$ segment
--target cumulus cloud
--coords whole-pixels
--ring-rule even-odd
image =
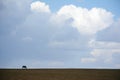
[[[43,67],[46,68],[55,68],[64,67],[65,63],[64,65],[64,62],[60,61],[42,61],[36,60],[34,61],[33,59],[33,61],[29,60],[29,61],[25,62],[30,66],[32,66],[34,68],[40,67],[43,68]],[[31,61],[31,63],[31,64],[29,64],[28,63],[30,63],[30,62]]]
[[[95,57],[102,58],[107,62],[107,61],[111,61],[112,62],[113,55],[118,54],[120,54],[120,43],[116,42],[106,42],[96,41],[92,43],[95,45],[91,46],[92,47],[95,49],[91,52],[91,55]],[[96,44],[94,44],[94,43],[95,43]]]
[[[109,64],[110,62],[113,66],[113,62],[114,61],[114,62],[117,62],[115,61],[115,57],[113,56],[120,54],[120,43],[116,42],[108,42],[98,41],[92,40],[89,42],[90,44],[89,43],[90,47],[94,48],[93,49],[90,53],[91,57],[83,58],[82,57],[81,62],[82,62],[86,63],[84,62],[88,60],[88,62],[93,62],[89,60],[90,59],[96,60],[94,62],[101,62]],[[114,68],[115,66],[117,64],[114,64]]]
[[[92,57],[81,58],[81,62],[84,63],[90,62],[88,63],[96,62],[100,62],[110,64],[108,63],[113,63],[114,57],[113,59],[113,55],[120,54],[120,50],[118,49],[94,49],[90,54]],[[113,66],[114,66],[114,65],[113,64]]]
[[[45,3],[40,1],[30,2],[32,1],[25,0],[26,2],[24,3],[24,0],[19,0],[21,3],[17,2],[18,0],[11,0],[13,2],[12,6],[9,2],[10,0],[6,0],[8,1],[8,3],[3,6],[6,6],[5,10],[2,10],[0,21],[2,27],[0,30],[7,29],[11,26],[15,27],[14,28],[10,28],[9,34],[6,36],[2,36],[4,35],[0,34],[0,44],[1,44],[0,48],[2,56],[1,56],[0,60],[2,64],[7,64],[1,61],[5,61],[10,63],[9,64],[19,58],[21,65],[25,60],[30,59],[34,59],[33,62],[34,64],[29,66],[40,67],[58,67],[69,66],[67,67],[74,66],[80,64],[79,60],[81,57],[81,62],[84,63],[90,63],[90,62],[94,63],[98,61],[99,60],[112,61],[110,60],[106,60],[106,58],[102,56],[107,56],[109,57],[106,57],[111,59],[112,55],[115,53],[119,53],[119,44],[117,43],[100,42],[96,42],[95,38],[95,34],[98,32],[107,28],[112,24],[113,20],[113,14],[110,12],[104,9],[100,8],[94,8],[90,9],[74,6],[76,5],[66,5],[61,7],[60,10],[56,11],[56,13],[51,12],[50,8],[48,7],[50,6]],[[91,57],[84,58],[84,55],[87,55],[89,52]],[[29,65],[32,61],[27,61],[26,64]],[[26,45],[25,42],[30,42]],[[102,54],[106,52],[106,55]],[[6,58],[2,57],[6,55]],[[103,50],[105,49],[110,49],[108,50]],[[15,55],[13,56],[8,56],[10,55]],[[22,8],[20,7],[22,4]],[[13,10],[10,9],[12,8]],[[31,10],[32,12],[29,11]],[[4,12],[4,17],[3,15]],[[13,35],[11,36],[8,35]]]
[[[113,20],[113,14],[111,12],[104,10],[106,9],[98,8],[93,8],[89,10],[90,9],[79,7],[74,6],[76,5],[66,5],[64,6],[58,11],[56,15],[53,19],[55,22],[62,24],[66,21],[69,20],[71,20],[71,23],[68,23],[72,25],[72,27],[76,28],[81,34],[87,34],[87,35],[91,34],[95,34],[95,33],[104,29],[108,27],[112,24]]]
[[[81,58],[81,62],[84,63],[89,63],[96,62],[96,59],[94,58]]]
[[[67,40],[61,39],[63,38],[57,39],[58,38],[53,38],[52,41],[49,42],[48,46],[52,48],[57,48],[69,50],[85,50],[89,49],[89,47],[87,43],[88,39],[86,37],[78,36],[78,39],[74,39],[72,36],[72,39],[66,39],[70,37],[69,36],[65,39]],[[67,31],[67,33],[68,33],[68,32]],[[61,34],[61,36],[62,36],[62,35]],[[64,36],[64,35],[63,34],[63,36]],[[80,38],[79,39],[79,37],[80,37]],[[84,39],[81,39],[82,38]]]
[[[118,54],[120,54],[120,50],[118,49],[107,49],[109,50],[105,49],[107,50],[103,49],[94,49],[91,53],[92,56],[99,60],[103,60],[103,62],[107,63],[112,62],[113,56],[113,55]]]
[[[120,49],[120,43],[118,42],[114,42],[100,41],[96,41],[95,39],[91,39],[89,42],[89,46],[96,49]]]
[[[46,4],[46,3],[38,1],[32,3],[31,3],[30,7],[31,5],[31,10],[34,12],[45,12],[50,13],[49,5]]]
[[[29,14],[30,8],[29,10],[29,5],[31,2],[31,0],[0,0],[0,7],[1,5],[0,14],[0,27],[1,25],[0,29],[0,33],[5,35],[9,35],[11,32],[12,31],[18,26],[24,22],[24,18],[25,20],[27,15],[28,16],[30,13]]]
[[[32,37],[26,36],[28,37],[23,37],[23,39],[21,40],[28,42],[32,41]]]
[[[56,67],[62,67],[63,65],[63,68],[65,64],[63,63],[65,62],[57,61],[52,61],[48,63],[48,66],[51,67],[55,68]]]
[[[120,68],[120,64],[116,64],[115,67],[119,69]]]
[[[119,38],[120,33],[119,28],[120,30],[120,18],[117,20],[113,22],[115,23],[108,28],[106,28],[106,29],[101,31],[96,34],[96,40],[100,41],[113,42],[120,42],[120,36]],[[114,35],[114,39],[113,37]]]
[[[4,67],[7,68],[11,68],[16,67],[17,64],[17,68],[22,68],[22,66],[23,64],[27,66],[29,68],[57,68],[64,67],[65,66],[64,62],[60,61],[55,60],[57,61],[48,60],[50,61],[45,60],[43,61],[44,60],[32,59],[19,59],[21,60],[18,59],[17,61],[15,60],[10,63],[9,66]]]

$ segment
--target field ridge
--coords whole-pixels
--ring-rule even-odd
[[[66,69],[61,69],[55,68],[57,69],[51,68],[53,69],[0,69],[0,80],[120,80],[120,69],[68,69],[70,68]]]

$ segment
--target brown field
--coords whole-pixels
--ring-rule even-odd
[[[0,80],[120,80],[120,69],[0,69]]]

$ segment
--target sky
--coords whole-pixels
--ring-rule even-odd
[[[24,65],[25,65],[29,68],[101,68],[120,69],[120,25],[120,5],[119,7],[120,1],[118,0],[0,0],[0,68],[20,68]]]

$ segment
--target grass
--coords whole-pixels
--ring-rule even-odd
[[[120,69],[0,69],[0,80],[120,80]]]

